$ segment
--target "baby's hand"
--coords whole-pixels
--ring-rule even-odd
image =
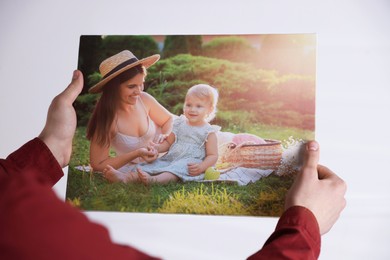
[[[167,139],[168,135],[166,134],[161,134],[155,139],[157,144],[161,144],[162,143]]]
[[[190,163],[186,164],[188,165],[188,171],[190,176],[197,176],[203,173],[203,169],[202,169],[200,164],[198,163]]]

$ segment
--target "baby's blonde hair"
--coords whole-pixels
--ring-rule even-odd
[[[206,99],[211,103],[212,109],[211,113],[206,117],[206,121],[209,122],[213,119],[214,119],[217,111],[217,104],[219,96],[217,89],[206,84],[197,84],[188,89],[186,96],[193,95],[201,99]]]

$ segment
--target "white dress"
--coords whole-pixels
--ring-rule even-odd
[[[206,155],[205,142],[206,144],[208,135],[212,132],[217,132],[214,127],[207,123],[201,126],[192,126],[187,123],[186,117],[182,115],[174,120],[172,133],[173,132],[175,136],[175,141],[171,146],[166,154],[151,163],[142,163],[138,165],[142,170],[151,175],[156,175],[165,172],[169,172],[179,177],[183,181],[195,181],[204,179],[204,174],[196,176],[190,176],[188,172],[188,163],[200,163],[205,159]]]

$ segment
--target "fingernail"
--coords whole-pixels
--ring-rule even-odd
[[[308,150],[313,151],[317,151],[319,147],[317,142],[310,142],[307,147]]]
[[[72,80],[74,80],[78,78],[79,74],[77,70],[76,69],[73,73]]]

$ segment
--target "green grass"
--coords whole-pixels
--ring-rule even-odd
[[[293,180],[293,176],[286,176],[282,177],[271,175],[255,183],[248,184],[247,186],[241,186],[224,183],[171,183],[167,185],[162,185],[156,184],[148,186],[137,183],[131,183],[127,184],[119,183],[108,183],[100,174],[96,173],[92,174],[70,169],[68,180],[67,199],[73,204],[84,210],[103,211],[144,212],[168,213],[234,215],[271,216],[279,216],[282,212],[285,193]]]
[[[267,125],[255,124],[244,131],[261,137],[265,139],[273,139],[281,141],[283,145],[286,145],[291,136],[292,137],[297,140],[301,139],[304,140],[314,140],[315,136],[313,131],[300,129],[299,128],[287,127]],[[228,131],[235,133],[241,132],[241,130],[232,128],[233,129],[224,129],[223,131]]]
[[[279,216],[283,212],[284,197],[294,178],[295,172],[286,176],[277,176],[273,174],[256,182],[243,186],[227,183],[199,183],[195,182],[183,183],[171,183],[167,185],[154,184],[147,186],[137,183],[109,183],[98,173],[83,172],[75,169],[76,165],[88,165],[89,157],[89,144],[85,137],[85,128],[79,127],[76,132],[73,153],[69,169],[67,193],[67,200],[74,205],[84,210],[162,213],[206,214],[221,215]],[[295,129],[264,126],[261,128],[256,126],[260,137],[284,140],[293,135],[297,139],[307,139],[311,132]]]

